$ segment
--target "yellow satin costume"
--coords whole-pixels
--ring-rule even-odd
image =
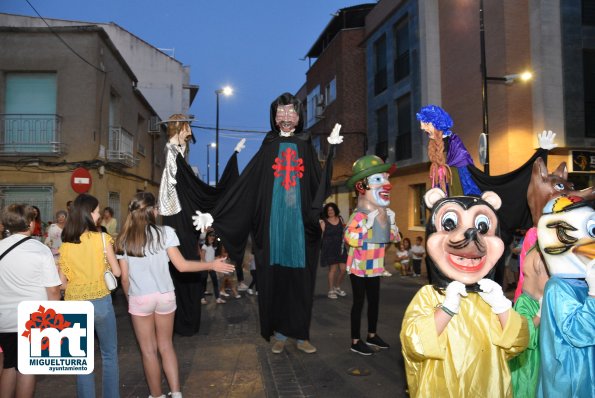
[[[439,337],[437,333],[434,318],[435,307],[444,301],[444,297],[429,284],[419,290],[409,305],[405,313],[400,336],[410,397],[512,397],[511,377],[507,361],[526,349],[529,339],[529,333],[526,319],[511,309],[506,325],[503,331],[497,315],[493,313],[491,307],[476,293],[469,292],[467,297],[462,298],[459,312],[449,322]]]

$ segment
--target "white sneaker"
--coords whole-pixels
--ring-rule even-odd
[[[240,291],[246,291],[248,288],[248,286],[242,282],[238,285],[237,290]]]
[[[336,292],[334,290],[330,290],[327,295],[329,299],[336,299],[338,298]]]
[[[254,293],[253,289],[248,288],[247,291],[247,292],[249,295],[253,295]]]
[[[182,393],[180,392],[169,392],[171,393],[167,394],[173,398],[183,398]]]
[[[338,296],[344,297],[348,294],[339,287],[334,288],[335,292]]]
[[[221,298],[217,298],[216,301],[216,303],[221,304],[227,303],[226,302],[225,300]]]
[[[204,305],[205,305],[209,302],[204,298],[201,299],[201,304]]]
[[[230,295],[224,291],[220,291],[220,296],[226,297],[230,297]]]
[[[385,270],[384,272],[383,270],[382,276],[388,277],[392,276],[392,274]]]

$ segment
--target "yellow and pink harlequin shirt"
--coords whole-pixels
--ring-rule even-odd
[[[385,246],[399,238],[397,225],[390,225],[390,232],[388,241],[383,243],[378,243],[372,242],[374,239],[374,228],[368,229],[365,226],[367,219],[367,214],[356,209],[350,218],[345,229],[344,240],[349,247],[347,262],[347,272],[360,277],[373,277],[380,276],[384,271]]]

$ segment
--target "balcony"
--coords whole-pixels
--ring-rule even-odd
[[[60,134],[61,126],[61,116],[54,114],[0,114],[0,156],[47,156],[56,157],[63,156],[66,152],[66,145],[61,140]]]
[[[107,157],[108,162],[121,164],[127,167],[133,167],[137,165],[140,160],[134,156],[134,144],[133,135],[123,128],[115,126],[110,126],[109,131],[109,137]]]

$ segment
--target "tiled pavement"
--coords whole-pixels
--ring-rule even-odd
[[[326,269],[319,269],[311,330],[311,341],[318,349],[317,353],[308,355],[298,351],[291,341],[281,355],[271,354],[270,346],[258,333],[257,297],[244,295],[241,299],[229,299],[227,304],[215,304],[211,295],[209,304],[204,306],[200,333],[192,337],[175,336],[174,340],[179,361],[183,393],[185,397],[377,397],[406,397],[403,367],[398,335],[403,313],[409,301],[423,282],[423,278],[383,278],[381,290],[381,303],[378,332],[391,346],[389,350],[380,352],[370,357],[361,356],[349,351],[351,292],[348,278],[342,287],[348,292],[348,297],[331,300],[326,297]],[[125,300],[120,289],[114,298],[118,326],[121,397],[145,397],[149,395],[144,378],[139,351],[126,309]],[[38,376],[36,397],[45,398],[75,397],[75,378],[71,376]],[[99,398],[101,372],[101,360],[96,360],[96,375]],[[348,371],[354,368],[371,373],[367,376],[351,376]],[[367,323],[364,310],[362,321],[362,334]],[[95,358],[101,358],[97,350]],[[164,380],[164,392],[168,390]]]

